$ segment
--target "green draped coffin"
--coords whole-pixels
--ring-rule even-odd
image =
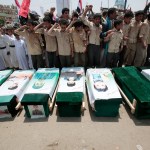
[[[150,81],[144,76],[134,67],[126,67],[122,68],[117,68],[113,69],[113,71],[115,74],[115,78],[120,87],[131,103],[134,101],[136,102],[135,109],[135,113],[134,113],[137,118],[150,118]]]
[[[24,107],[26,112],[26,116],[30,118],[39,118],[48,117],[49,115],[49,107],[48,102],[49,98],[51,100],[57,84],[59,77],[59,69],[55,68],[39,68],[32,78],[26,89],[24,93],[24,95],[21,101],[21,103]]]
[[[17,114],[19,110],[14,109],[20,100],[22,96],[23,92],[29,81],[34,73],[34,70],[29,70],[23,71],[19,70],[21,71],[14,71],[5,82],[1,85],[0,90],[0,118],[7,117],[13,117]]]
[[[81,108],[84,97],[85,89],[85,78],[84,69],[81,67],[76,67],[72,68],[64,68],[62,69],[59,83],[58,90],[56,96],[57,109],[60,117],[80,117],[81,115]]]
[[[14,70],[2,70],[4,71],[0,71],[0,86],[4,83],[13,71]]]
[[[115,117],[118,115],[119,111],[119,109],[122,99],[120,94],[113,76],[110,70],[108,69],[88,69],[86,75],[86,80],[88,92],[89,102],[92,108],[92,109],[97,117]]]

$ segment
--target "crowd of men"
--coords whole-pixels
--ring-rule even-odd
[[[116,8],[111,8],[101,14],[99,13],[93,13],[89,14],[88,12],[92,12],[93,5],[88,5],[82,13],[73,12],[71,18],[69,15],[69,8],[63,8],[61,17],[57,18],[54,17],[54,8],[44,14],[44,17],[41,22],[37,20],[32,19],[31,17],[26,20],[22,20],[23,23],[18,28],[8,25],[0,28],[0,69],[2,70],[7,68],[24,69],[30,69],[32,68],[37,69],[43,67],[56,67],[63,68],[61,67],[81,66],[86,68],[97,67],[109,67],[107,68],[129,66],[133,65],[137,67],[145,66],[150,66],[150,14],[146,14],[141,10],[134,13],[131,11],[127,11],[122,15],[118,15]]]

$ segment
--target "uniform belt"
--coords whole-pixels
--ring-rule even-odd
[[[15,45],[9,45],[9,47],[15,47]]]
[[[5,49],[7,47],[0,47],[0,49]]]

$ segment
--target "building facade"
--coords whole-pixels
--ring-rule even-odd
[[[18,11],[16,6],[12,5],[0,5],[0,23],[4,22],[7,23],[7,22],[10,23],[14,22],[18,22]]]

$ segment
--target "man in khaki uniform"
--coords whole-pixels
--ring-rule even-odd
[[[73,43],[70,33],[67,32],[66,29],[68,25],[68,21],[64,19],[61,19],[60,22],[60,27],[59,29],[55,29],[59,26],[58,25],[56,22],[48,32],[49,35],[51,36],[55,36],[57,38],[58,46],[58,53],[61,65],[61,67],[70,67],[71,65],[71,56],[73,56]]]
[[[149,33],[149,25],[147,21],[146,20],[143,24],[142,22],[142,25],[140,29],[138,38],[139,38],[137,45],[137,49],[134,62],[134,66],[139,67],[144,65],[146,61],[147,51],[148,36],[150,36],[146,33]]]
[[[114,29],[113,27],[112,32],[108,34],[106,38],[103,40],[106,42],[108,42],[108,52],[106,56],[106,67],[110,68],[114,67],[118,67],[117,66],[119,60],[120,50],[121,45],[123,41],[123,31],[122,33],[123,21],[121,20],[115,20],[114,23]]]
[[[93,18],[93,22],[88,21],[88,19],[86,17],[87,12],[92,10],[92,6],[90,5],[86,7],[84,12],[82,16],[81,15],[81,19],[85,25],[89,26],[90,30],[89,40],[88,51],[88,61],[89,67],[100,67],[100,55],[101,51],[100,46],[100,38],[99,36],[102,31],[102,26],[100,25],[101,15],[99,14],[94,14]]]
[[[50,67],[55,67],[56,62],[56,58],[57,44],[56,37],[50,36],[49,37],[48,32],[51,27],[51,18],[47,16],[43,18],[43,22],[35,27],[34,30],[39,33],[44,34],[45,39],[46,43],[46,48],[48,59],[49,67],[52,68]]]
[[[33,20],[28,20],[28,21],[27,25],[25,25],[20,28],[16,30],[15,29],[15,33],[24,37],[25,37],[27,43],[27,47],[29,51],[29,53],[31,56],[34,69],[38,69],[39,68],[44,67],[43,62],[42,54],[42,50],[41,46],[42,42],[41,35],[39,33],[35,33],[34,31],[34,27],[37,25],[36,22],[32,21]]]
[[[127,46],[127,50],[125,56],[125,65],[130,65],[128,66],[133,65],[134,60],[136,51],[137,49],[137,40],[140,28],[142,24],[141,20],[143,19],[143,11],[137,11],[135,14],[135,21],[134,18],[131,22],[128,35],[127,38],[128,36]]]
[[[148,43],[147,50],[147,56],[145,66],[150,66],[150,12],[147,17],[147,22],[149,26],[149,33],[147,32],[148,36],[147,45]]]
[[[85,67],[85,63],[86,49],[87,42],[86,38],[86,34],[83,28],[83,23],[82,21],[78,19],[79,20],[73,21],[72,21],[70,25],[67,28],[67,32],[68,30],[71,34],[73,40],[74,48],[74,63],[75,67],[76,67],[80,66]],[[72,28],[70,28],[71,26]],[[73,27],[72,26],[73,24]]]
[[[127,38],[130,26],[131,20],[133,17],[133,13],[132,12],[129,12],[125,13],[123,21],[123,28],[122,29],[124,38],[123,36],[123,47],[120,53],[120,57],[118,66],[121,67],[122,67],[122,66],[124,63],[124,58],[127,48],[127,39],[129,38]]]

